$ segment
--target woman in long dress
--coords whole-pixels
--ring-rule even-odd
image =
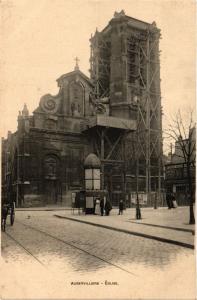
[[[96,215],[100,215],[100,200],[98,199],[96,199],[95,212]]]

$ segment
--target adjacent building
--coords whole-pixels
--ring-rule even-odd
[[[187,171],[188,165],[190,170],[192,187],[193,193],[193,202],[195,199],[195,181],[196,151],[195,147],[196,141],[196,128],[191,128],[188,134],[188,138],[183,140],[181,137],[175,142],[175,146],[174,153],[169,153],[168,158],[165,165],[165,182],[166,190],[174,193],[177,201],[179,205],[189,205],[190,190],[188,179],[188,169]],[[186,158],[183,152],[183,147],[185,147],[186,152],[188,155]],[[187,148],[190,147],[190,149]]]

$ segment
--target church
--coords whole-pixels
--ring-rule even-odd
[[[158,42],[161,34],[155,23],[150,24],[127,16],[123,10],[119,13],[115,12],[114,16],[106,27],[100,32],[96,30],[95,35],[91,37],[90,74],[90,79],[79,69],[77,57],[74,70],[61,76],[57,80],[59,91],[55,96],[48,94],[41,97],[38,106],[30,116],[26,103],[18,116],[18,127],[15,133],[8,132],[7,138],[2,140],[2,198],[15,199],[18,207],[53,205],[71,206],[71,193],[85,189],[84,162],[88,155],[95,154],[101,162],[101,190],[108,189],[113,204],[116,205],[120,199],[131,202],[132,193],[136,193],[136,188],[147,195],[154,191],[160,193],[162,172],[160,159],[162,151],[161,124],[161,107],[159,65],[159,53]]]
[[[66,202],[64,198],[69,196],[65,191],[80,189],[83,187],[83,158],[93,151],[91,144],[91,140],[81,134],[81,121],[93,114],[93,109],[89,101],[89,96],[92,85],[89,78],[82,73],[76,64],[75,70],[67,74],[61,76],[57,81],[59,88],[59,93],[55,96],[48,94],[41,97],[39,105],[34,111],[32,116],[30,116],[26,104],[18,116],[18,131],[14,134],[8,134],[8,147],[14,147],[16,152],[11,154],[15,156],[12,174],[12,183],[16,177],[19,181],[17,184],[19,200],[18,201],[19,206],[24,205],[52,204],[56,204]]]

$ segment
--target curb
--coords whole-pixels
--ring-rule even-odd
[[[154,227],[163,228],[173,230],[179,231],[192,233],[193,235],[195,234],[195,230],[191,229],[189,229],[178,227],[166,226],[154,224],[139,222],[130,221],[131,223],[144,225]]]
[[[24,209],[26,208],[17,208],[14,210],[19,211],[60,211],[71,210],[71,208],[39,208],[41,209],[37,208],[39,209],[28,208]]]
[[[171,244],[176,245],[190,249],[194,249],[194,245],[193,245],[186,243],[169,239],[155,236],[137,232],[135,232],[123,229],[117,228],[111,226],[103,225],[86,221],[81,220],[63,216],[57,215],[53,215],[58,218],[66,219],[77,222],[83,223],[94,226],[99,227],[100,227],[111,230],[137,236],[143,237],[148,239],[152,239],[158,241]]]

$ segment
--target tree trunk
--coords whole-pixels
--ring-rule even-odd
[[[193,207],[193,192],[192,181],[191,170],[191,166],[189,162],[187,165],[187,168],[188,179],[189,193],[190,196],[189,203],[190,212],[189,217],[189,224],[195,224],[195,219]]]
[[[195,220],[193,208],[193,201],[191,205],[190,203],[190,217],[189,224],[195,224]]]

